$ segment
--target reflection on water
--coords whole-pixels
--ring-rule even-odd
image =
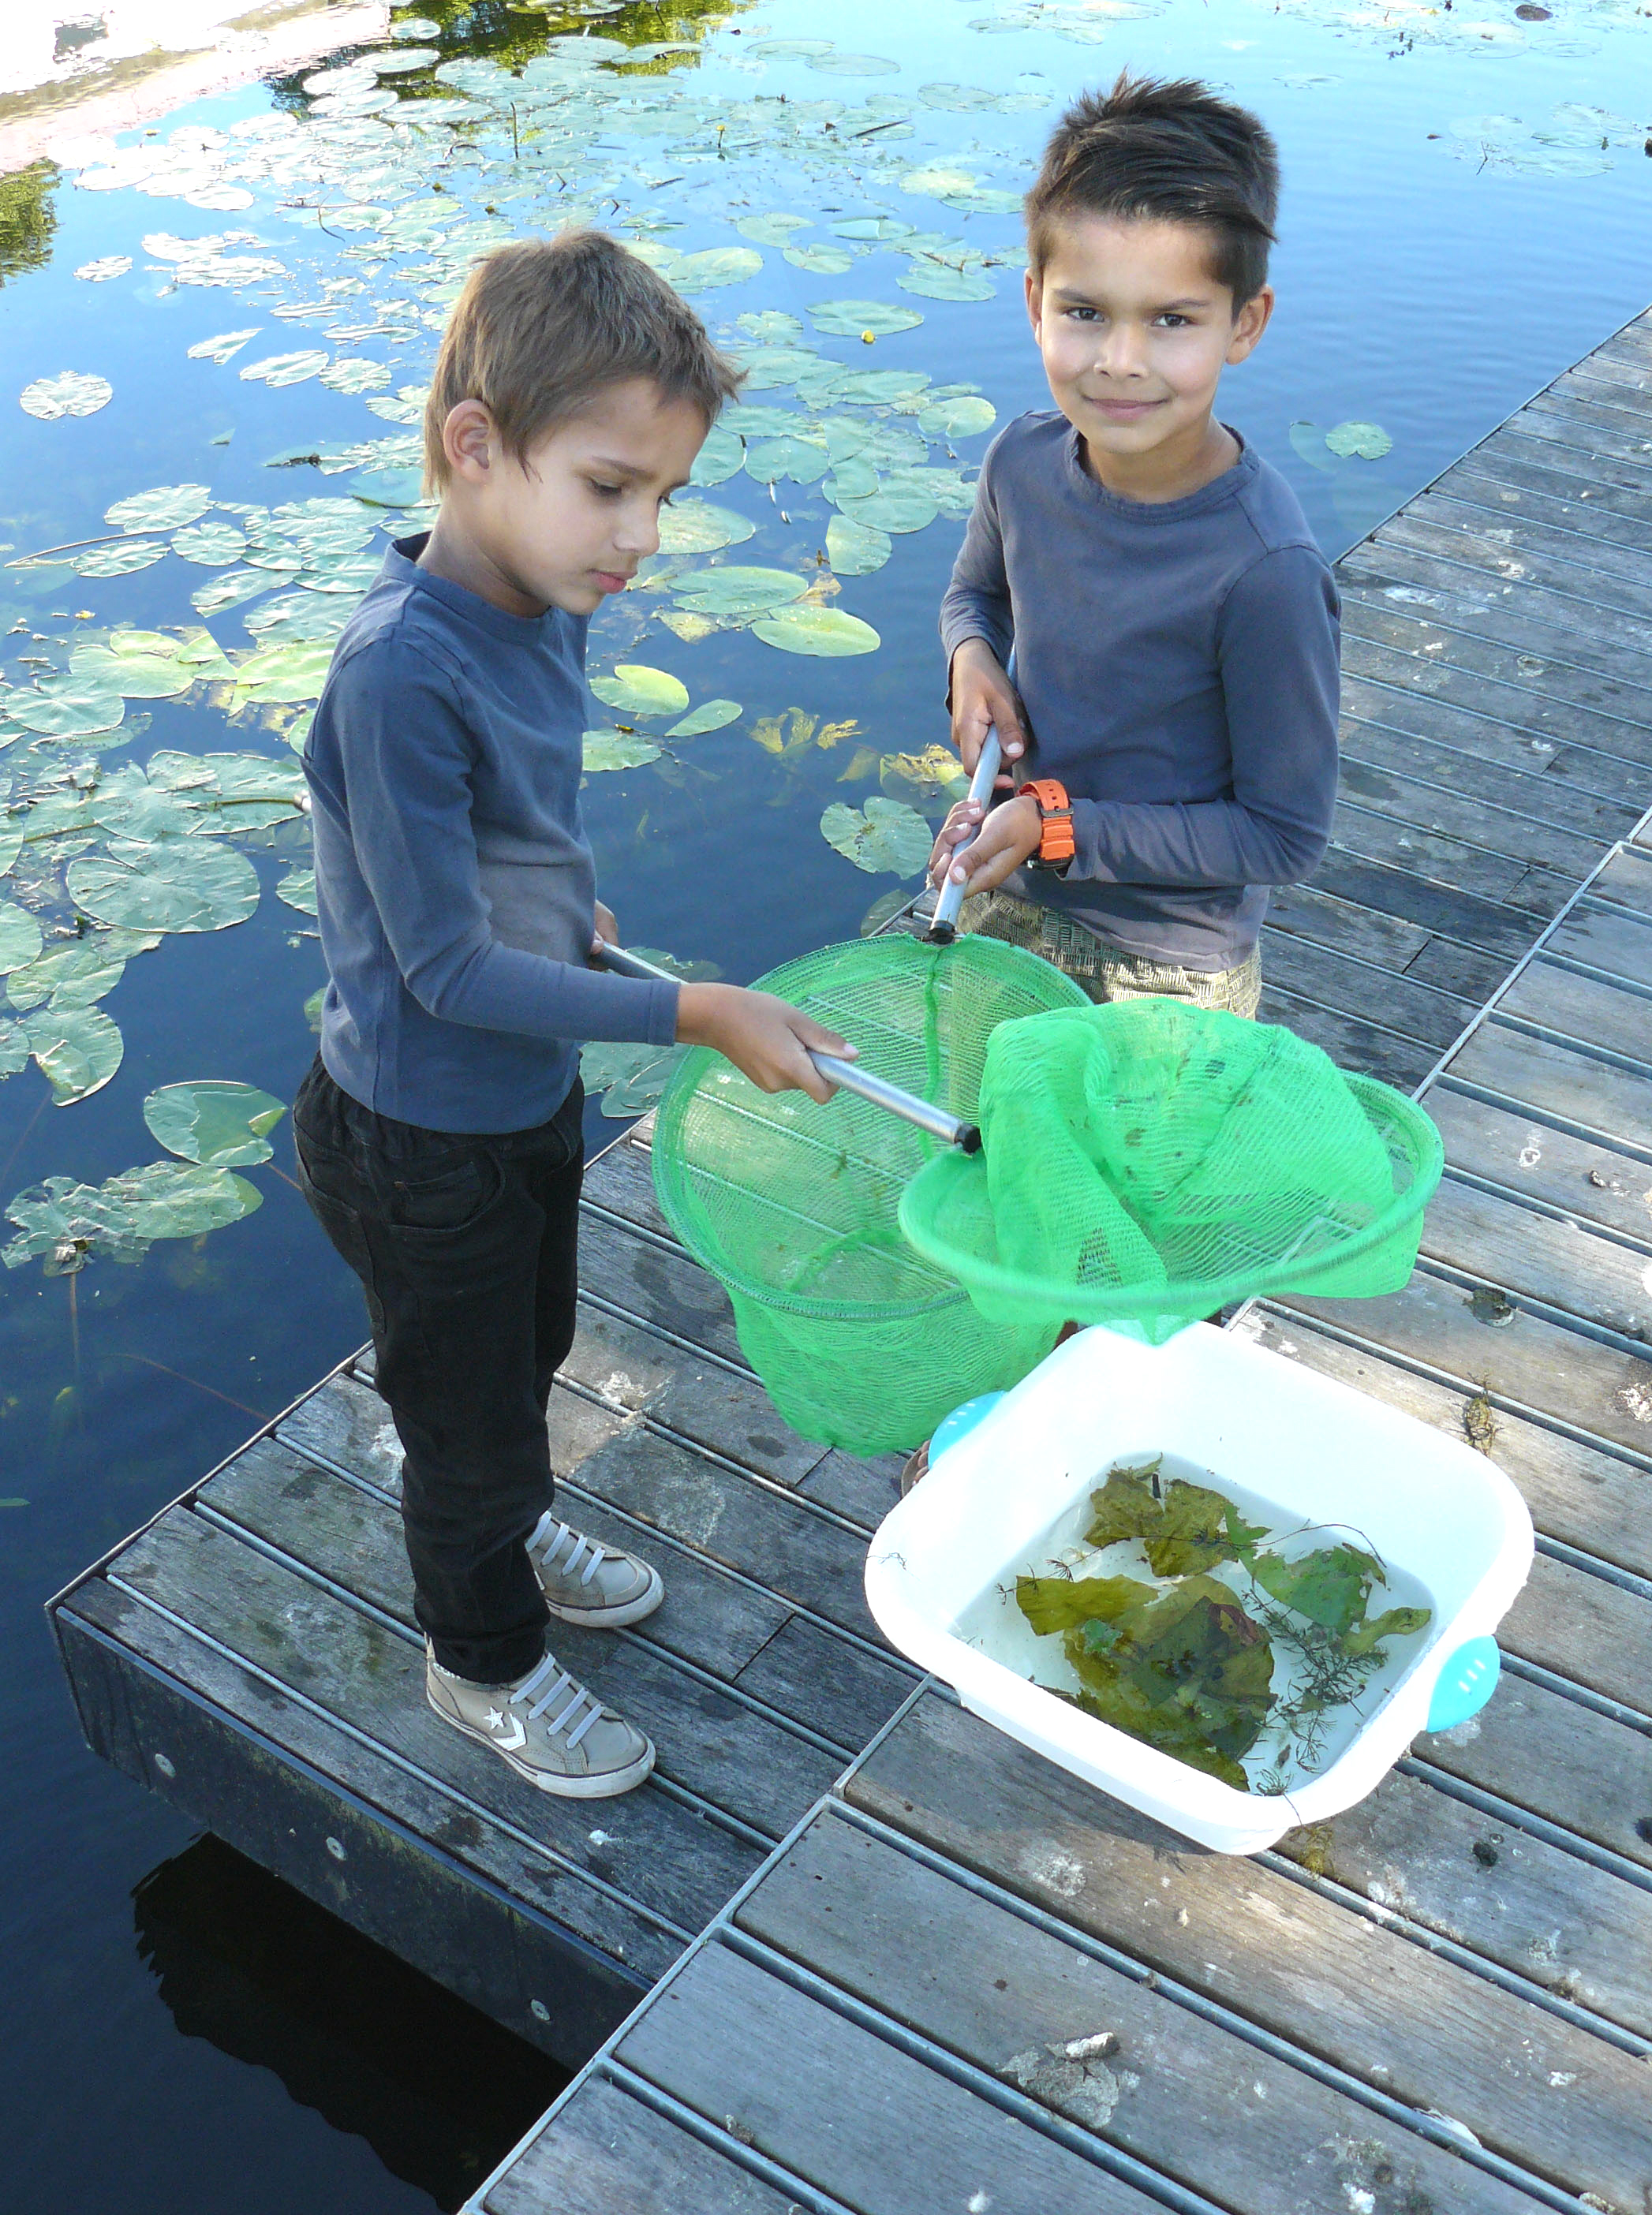
[[[206,1838],[163,1863],[138,1885],[132,1896],[137,1946],[181,2036],[205,2040],[238,2063],[273,2072],[294,2102],[316,2111],[335,2130],[365,2139],[391,2174],[423,2191],[440,2210],[456,2209],[558,2094],[567,2078],[551,2062],[215,1839]]]
[[[1327,549],[1340,551],[1647,301],[1652,22],[1627,0],[1557,0],[1545,11],[1287,0],[713,0],[703,5],[278,6],[246,28],[204,0],[154,55],[89,39],[0,96],[0,1635],[8,1670],[0,1765],[28,1814],[4,1831],[0,1881],[16,1921],[3,2024],[42,2203],[135,2215],[218,2215],[239,2142],[258,2150],[237,2215],[311,2204],[384,2215],[457,2188],[458,2154],[433,2152],[413,2096],[361,2090],[359,2121],[335,2102],[402,2031],[416,2050],[434,1999],[389,2002],[365,1960],[334,1981],[363,1995],[361,2056],[329,2072],[291,2024],[340,2020],[322,1970],[279,1981],[312,1910],[246,1889],[156,1875],[139,1905],[171,2015],[111,1927],[140,1874],[182,1842],[177,1819],[81,1754],[36,1611],[45,1595],[156,1510],[361,1340],[360,1299],[302,1207],[286,1124],[214,1134],[152,1104],[164,1089],[227,1082],[290,1102],[314,1046],[306,1010],[322,981],[292,754],[335,635],[392,531],[418,525],[418,407],[445,311],[476,249],[574,218],[615,229],[674,279],[753,373],[646,576],[593,627],[599,710],[584,800],[605,891],[630,937],[740,979],[856,930],[900,892],[949,794],[935,614],[991,426],[1047,402],[1021,311],[1016,198],[1059,102],[1123,65],[1210,77],[1262,110],[1281,139],[1287,186],[1275,324],[1224,398],[1224,414],[1289,476]],[[608,1055],[613,1105],[642,1108],[660,1071]],[[228,2065],[262,2038],[301,2105],[270,2105],[266,2072]],[[173,2163],[200,2114],[213,2126],[190,2170]]]

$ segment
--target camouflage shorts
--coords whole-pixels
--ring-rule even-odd
[[[1093,1002],[1103,1003],[1153,996],[1170,997],[1253,1019],[1257,1014],[1262,985],[1260,955],[1255,950],[1243,964],[1225,971],[1203,973],[1115,949],[1083,925],[1044,905],[995,892],[967,897],[960,911],[959,928],[1008,942],[1037,954],[1078,982]]]

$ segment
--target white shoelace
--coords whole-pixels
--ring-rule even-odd
[[[526,1541],[530,1555],[538,1555],[547,1570],[569,1577],[584,1567],[579,1580],[582,1588],[590,1583],[606,1557],[621,1558],[616,1549],[608,1549],[556,1519],[547,1511]],[[569,1549],[567,1561],[559,1562],[557,1556],[565,1545]]]
[[[566,1692],[569,1697],[561,1712],[545,1722],[546,1731],[553,1736],[565,1733],[569,1749],[576,1748],[603,1711],[600,1701],[558,1665],[554,1655],[549,1654],[509,1697],[509,1705],[517,1706],[531,1701],[527,1708],[528,1721],[537,1721]],[[589,1707],[580,1713],[584,1703]],[[548,1677],[555,1678],[547,1685]]]

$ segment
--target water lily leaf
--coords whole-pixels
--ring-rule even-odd
[[[724,482],[741,468],[746,452],[740,439],[722,424],[713,424],[700,450],[690,476],[691,484],[709,488]]]
[[[202,341],[187,349],[190,358],[209,359],[220,365],[225,364],[258,333],[261,327],[253,327],[248,329],[218,334]]]
[[[52,1086],[54,1105],[65,1106],[90,1095],[109,1082],[119,1069],[123,1053],[123,1040],[116,1025],[96,1007],[60,1007],[55,1004],[26,1019],[22,1025],[32,1055]]]
[[[737,327],[760,344],[778,344],[801,338],[804,328],[800,320],[781,310],[770,310],[744,313],[736,318]]]
[[[660,758],[661,748],[641,735],[602,729],[587,730],[583,735],[583,768],[586,773],[632,769]]]
[[[924,529],[935,520],[939,510],[935,501],[927,493],[908,487],[893,485],[883,487],[868,498],[844,502],[844,513],[851,520],[881,531],[902,534]]]
[[[922,409],[918,417],[918,426],[930,438],[954,439],[978,435],[992,427],[996,420],[996,410],[990,402],[976,395],[963,395],[934,402]]]
[[[732,544],[744,543],[754,535],[756,526],[745,516],[709,502],[681,499],[672,506],[662,509],[660,518],[660,551],[669,555],[682,555],[719,550]]]
[[[92,282],[101,282],[120,278],[129,273],[133,265],[131,256],[118,255],[94,260],[76,268],[74,274],[77,279]]]
[[[40,928],[34,914],[14,903],[0,901],[0,975],[16,971],[34,962],[40,954],[42,942]]]
[[[275,889],[278,898],[296,911],[315,917],[319,913],[314,868],[289,870],[278,880]]]
[[[213,520],[198,524],[177,531],[171,540],[172,550],[191,563],[211,568],[226,566],[240,560],[245,550],[247,543],[243,532],[227,522]]]
[[[580,1074],[587,1095],[602,1096],[602,1114],[617,1119],[640,1115],[656,1107],[687,1048],[624,1042],[603,1042],[585,1044],[580,1052]]]
[[[881,479],[875,463],[863,457],[854,457],[839,465],[826,481],[821,488],[827,500],[836,505],[869,498],[880,489]]]
[[[915,399],[930,385],[930,377],[924,372],[894,370],[849,371],[838,377],[835,396],[853,405],[884,405]]]
[[[363,359],[346,359],[333,363],[319,373],[319,382],[330,390],[348,395],[386,388],[390,383],[391,372],[389,367],[378,362]]]
[[[262,1090],[242,1083],[221,1080],[175,1083],[149,1093],[143,1104],[144,1121],[157,1142],[179,1158],[214,1169],[243,1167],[267,1161],[273,1152],[266,1138],[286,1113],[285,1104]]]
[[[839,801],[828,806],[820,817],[820,831],[829,844],[863,870],[870,874],[892,873],[904,879],[918,874],[927,867],[935,838],[930,825],[913,808],[881,795],[872,795],[863,812]]]
[[[812,605],[779,610],[752,624],[754,635],[782,651],[814,657],[852,656],[875,651],[881,641],[875,628],[844,611]]]
[[[102,922],[163,932],[195,932],[225,929],[245,920],[255,909],[260,893],[256,874],[243,855],[218,841],[187,836],[154,841],[113,839],[105,853],[83,855],[71,863],[65,877],[71,896],[85,913]]]
[[[977,302],[994,298],[995,287],[979,269],[956,267],[943,262],[924,260],[915,262],[895,280],[901,288],[921,296],[943,300]]]
[[[298,642],[274,646],[255,653],[236,667],[236,701],[304,703],[318,697],[330,663],[332,649],[330,642]]]
[[[40,734],[67,737],[89,735],[117,728],[125,716],[125,702],[120,695],[101,682],[82,678],[72,674],[41,679],[34,691],[17,690],[7,695],[7,711],[11,720]]]
[[[887,334],[915,328],[924,320],[918,311],[874,300],[846,298],[812,304],[807,311],[817,328],[830,334],[857,336],[869,330],[876,334]]]
[[[765,568],[730,566],[700,570],[674,589],[675,596],[685,607],[697,613],[714,615],[741,615],[770,611],[801,598],[808,587],[808,580],[796,573]]]
[[[104,521],[114,528],[134,533],[169,531],[196,521],[212,504],[209,487],[187,483],[157,488],[115,500],[105,512]]]
[[[150,1244],[163,1239],[200,1236],[256,1210],[262,1196],[250,1182],[225,1170],[168,1161],[127,1171],[95,1187],[82,1185],[65,1176],[53,1176],[14,1197],[6,1213],[21,1232],[0,1254],[7,1267],[15,1268],[37,1257],[46,1261],[47,1274],[74,1273],[95,1255],[131,1263],[139,1260]]]
[[[674,256],[669,267],[669,279],[679,291],[689,293],[739,284],[760,273],[763,265],[761,255],[750,248],[725,248]]]
[[[27,1066],[29,1058],[28,1042],[21,1024],[0,1021],[0,1080],[16,1075]]]
[[[849,218],[834,224],[832,228],[835,235],[854,240],[886,243],[908,236],[915,227],[902,220],[885,215]]]
[[[107,997],[122,978],[127,960],[161,944],[159,934],[125,930],[95,931],[43,952],[31,963],[13,972],[7,984],[8,995],[15,1008],[25,1012],[50,1000],[55,1008],[87,1007]]]
[[[669,739],[681,739],[708,733],[724,727],[737,720],[744,711],[740,703],[725,699],[714,699],[705,703],[670,727],[664,735]]]
[[[239,374],[242,380],[261,382],[273,387],[285,387],[316,376],[329,364],[329,357],[323,349],[293,352],[261,359],[243,367]]]
[[[812,375],[821,368],[824,358],[813,349],[794,346],[774,346],[758,348],[742,358],[747,391],[778,389],[796,383],[800,377]]]
[[[1324,444],[1331,452],[1341,457],[1372,460],[1380,459],[1392,449],[1392,439],[1380,426],[1371,422],[1349,420],[1339,424],[1326,434]]]
[[[784,247],[795,230],[810,227],[812,219],[791,213],[776,212],[741,218],[734,226],[740,235],[757,244]]]
[[[617,665],[612,676],[591,678],[591,690],[605,704],[622,715],[646,717],[681,714],[688,707],[689,693],[681,681],[668,672],[643,665]]]
[[[86,416],[102,409],[113,396],[113,387],[105,378],[94,375],[66,371],[55,376],[37,379],[26,387],[20,396],[19,403],[24,411],[41,420],[53,420],[67,416]]]
[[[833,518],[826,531],[826,553],[833,570],[841,576],[857,576],[870,574],[881,568],[890,558],[893,545],[889,536],[881,529],[857,519],[852,520],[840,515]]]
[[[270,590],[277,580],[269,574],[249,568],[216,578],[196,589],[191,595],[191,605],[201,615],[212,615],[242,604]]]
[[[828,74],[866,77],[899,72],[901,64],[889,58],[861,53],[833,52],[808,58],[808,65],[811,70]]]
[[[745,466],[747,473],[760,482],[771,483],[785,479],[801,483],[812,482],[825,474],[830,462],[825,442],[795,435],[788,435],[756,440],[746,451]]]
[[[120,692],[126,698],[164,698],[175,696],[188,689],[199,675],[195,670],[180,666],[175,657],[114,651],[111,646],[88,645],[76,648],[70,658],[72,674],[103,690]]]
[[[820,243],[801,247],[787,246],[783,256],[789,264],[812,274],[842,275],[853,266],[855,257],[847,248]]]
[[[163,558],[169,549],[163,541],[150,539],[128,539],[88,549],[74,555],[71,565],[78,575],[84,577],[111,577],[130,574],[148,567]]]

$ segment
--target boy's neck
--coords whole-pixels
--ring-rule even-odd
[[[545,603],[535,599],[494,559],[474,535],[456,523],[444,501],[415,565],[471,592],[489,604],[514,617],[534,618],[546,613]]]
[[[1201,421],[1146,452],[1121,454],[1106,452],[1083,433],[1079,434],[1079,453],[1087,473],[1113,496],[1145,504],[1161,504],[1188,497],[1224,475],[1237,463],[1243,449],[1233,435],[1207,413]]]

